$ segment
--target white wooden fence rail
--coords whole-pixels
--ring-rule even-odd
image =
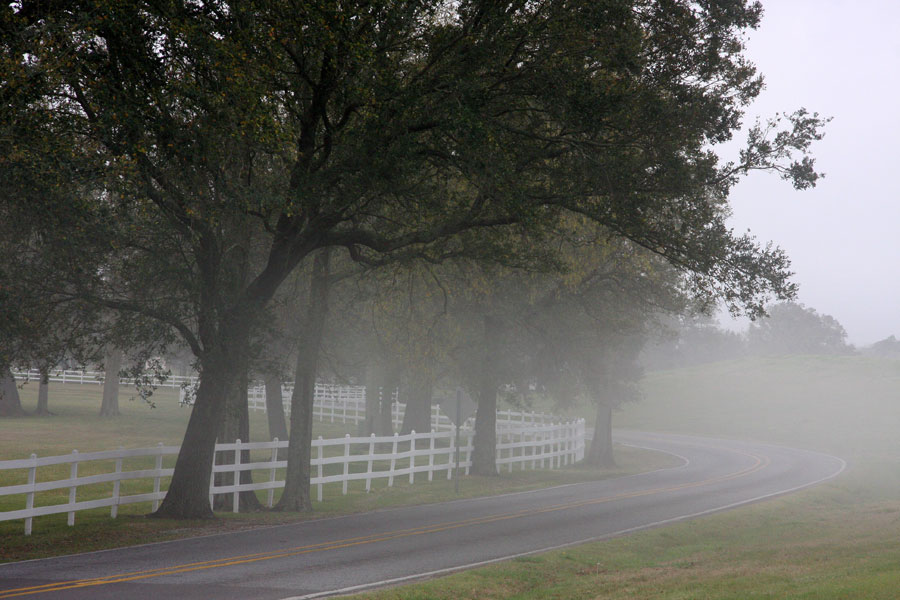
[[[110,517],[115,518],[120,505],[150,501],[154,511],[165,495],[164,487],[174,468],[163,466],[164,458],[176,456],[180,448],[161,444],[154,448],[126,449],[86,453],[75,451],[68,455],[0,461],[0,471],[18,471],[25,483],[0,487],[0,496],[23,496],[25,509],[0,511],[0,521],[25,519],[25,535],[31,534],[33,517],[67,512],[69,525],[73,525],[76,511],[110,507]],[[412,433],[405,435],[314,439],[311,484],[316,487],[318,500],[322,501],[324,484],[342,483],[342,494],[347,494],[350,481],[363,481],[368,492],[374,480],[385,479],[390,487],[396,478],[406,477],[411,485],[419,473],[431,481],[435,476],[452,478],[455,456],[455,436],[453,430],[436,430],[430,433]],[[569,423],[499,428],[496,452],[498,469],[558,468],[582,460],[585,453],[585,428],[583,419]],[[283,475],[286,461],[279,459],[277,450],[288,447],[288,441],[216,444],[220,464],[214,465],[211,475],[210,503],[219,494],[231,494],[233,510],[237,511],[241,491],[265,491],[268,506],[273,506],[275,490],[284,487]],[[473,433],[471,429],[460,429],[460,467],[468,474],[471,463]],[[102,491],[103,497],[78,501],[78,488],[99,484],[112,484],[112,491]],[[41,481],[37,469],[68,464],[68,478]],[[145,480],[141,490],[148,489],[147,480],[152,481],[153,492],[122,493],[122,482]],[[44,497],[36,507],[36,495],[68,490],[67,501],[54,503],[58,498]],[[255,483],[240,484],[240,472],[254,471]],[[216,473],[233,473],[230,484],[215,483]],[[79,465],[85,465],[93,474],[79,476]],[[241,451],[250,451],[250,462],[242,462]],[[96,496],[101,493],[95,488],[89,494]]]
[[[54,370],[48,373],[50,382],[88,384],[94,384],[103,385],[105,377],[105,373],[101,371],[63,370]],[[185,385],[195,385],[198,381],[197,377],[170,375],[164,382],[156,383],[157,387],[181,387]],[[39,382],[42,378],[38,369],[13,371],[14,378],[18,380]],[[135,381],[133,378],[120,378],[120,385],[133,385]]]
[[[366,402],[365,387],[324,383],[316,383],[314,400],[313,415],[322,422],[339,423],[359,423],[365,421]],[[514,428],[533,425],[551,424],[560,422],[560,417],[551,414],[531,411],[518,411],[510,409],[497,411],[498,428]],[[255,386],[248,389],[248,405],[250,410],[266,412],[265,386]],[[431,419],[432,429],[450,430],[454,427],[452,421],[442,413],[438,404],[431,407]],[[392,420],[395,427],[401,427],[405,411],[405,404],[397,400],[398,395],[395,390],[392,395]],[[292,387],[288,385],[282,387],[282,402],[286,416],[290,415],[290,407]]]
[[[322,422],[357,423],[365,421],[366,387],[318,382],[315,389],[314,416]],[[547,424],[560,421],[558,417],[546,413],[506,410],[498,412],[498,425],[515,427],[527,424]],[[102,384],[105,377],[104,372],[75,370],[53,370],[48,378],[50,382],[90,384]],[[195,386],[199,381],[196,377],[184,376],[170,376],[160,387],[180,387],[179,396],[182,403],[188,402],[185,387]],[[253,386],[248,389],[248,405],[250,410],[266,412],[265,386]],[[432,429],[450,430],[454,425],[435,404],[432,408]],[[395,427],[399,427],[402,423],[406,405],[397,400],[398,395],[396,389],[392,395],[392,420]],[[25,371],[13,371],[16,380],[40,381],[40,374],[37,369]],[[290,415],[291,384],[282,387],[282,401],[286,416]],[[119,378],[122,385],[132,385],[135,381],[130,378]]]

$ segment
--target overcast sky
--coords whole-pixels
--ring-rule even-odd
[[[760,28],[748,36],[748,54],[765,78],[766,88],[748,112],[748,121],[803,107],[833,118],[822,141],[814,147],[818,170],[827,173],[814,190],[796,191],[776,175],[754,175],[736,186],[732,196],[733,216],[730,223],[738,233],[748,229],[761,241],[771,240],[788,252],[800,287],[799,302],[835,318],[847,329],[849,342],[862,346],[892,335],[900,336],[900,172],[900,2],[893,0],[763,0],[765,12]]]

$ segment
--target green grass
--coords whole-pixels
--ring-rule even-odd
[[[839,357],[791,356],[728,361],[689,369],[654,372],[647,375],[643,383],[646,400],[628,405],[616,418],[617,426],[701,434],[778,442],[834,453],[849,459],[882,459],[900,456],[900,361],[857,356]]]
[[[372,493],[365,494],[363,481],[350,482],[348,495],[343,495],[341,483],[324,485],[323,503],[316,503],[314,515],[304,515],[264,512],[245,514],[218,513],[218,520],[198,522],[170,521],[144,518],[151,509],[150,503],[120,506],[118,519],[109,519],[109,508],[76,512],[75,527],[67,527],[65,514],[34,518],[33,535],[23,536],[23,520],[0,522],[0,562],[41,557],[239,529],[398,506],[510,492],[628,474],[669,465],[669,456],[623,448],[617,470],[601,471],[577,467],[551,471],[516,471],[494,478],[462,477],[458,495],[444,474],[437,473],[429,484],[425,473],[417,473],[415,486],[408,485],[408,476],[396,477],[390,489],[385,478],[372,481]],[[119,418],[98,417],[102,387],[78,384],[50,384],[50,408],[54,416],[0,419],[0,460],[27,458],[32,452],[44,456],[112,449],[119,447],[135,448],[180,444],[190,410],[177,404],[177,391],[160,389],[154,396],[156,408],[127,399],[128,389],[122,390]],[[354,425],[315,423],[314,436],[337,437],[356,432]],[[109,496],[112,483],[78,488],[78,501]],[[263,413],[251,413],[251,440],[267,439],[267,422]],[[68,489],[37,494],[36,506],[67,502]],[[80,476],[114,470],[113,461],[79,464]],[[68,477],[68,466],[38,468],[38,481]],[[0,486],[26,482],[27,470],[0,471]],[[123,483],[123,495],[153,491],[149,480]],[[24,496],[0,496],[0,511],[24,508]],[[28,384],[20,391],[27,410],[36,404],[37,385]],[[154,459],[134,459],[124,465],[126,469],[152,468]],[[343,445],[327,448],[326,456],[344,453]],[[268,471],[254,472],[256,482],[268,479]],[[365,471],[365,462],[351,466],[353,472]],[[329,465],[326,474],[341,471],[341,465]],[[375,468],[386,468],[389,461],[376,461]],[[164,465],[173,466],[175,457],[166,457]],[[265,459],[268,452],[253,453],[255,458]],[[400,459],[396,468],[405,468],[409,462]],[[427,463],[427,458],[419,457],[418,464]],[[266,492],[257,493],[265,503]]]
[[[858,357],[800,357],[746,359],[648,374],[644,381],[645,401],[627,406],[616,418],[619,427],[771,441],[830,452],[849,459],[851,468],[835,481],[796,494],[709,517],[599,543],[520,559],[415,585],[356,596],[367,599],[624,599],[628,598],[679,599],[812,598],[817,599],[896,599],[900,588],[900,361]]]
[[[741,600],[749,598],[895,599],[900,588],[900,511],[892,491],[885,489],[867,499],[862,510],[847,511],[847,502],[860,506],[859,500],[849,498],[861,482],[852,474],[840,484],[727,513],[616,539],[519,559],[407,587],[354,596],[368,600],[457,599],[693,599],[708,598]]]

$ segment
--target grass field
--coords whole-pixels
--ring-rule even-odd
[[[365,494],[362,481],[351,482],[349,495],[343,496],[340,483],[325,485],[323,503],[317,503],[314,515],[281,514],[268,511],[236,515],[222,512],[214,522],[170,521],[144,518],[151,509],[150,503],[120,506],[118,519],[110,519],[108,508],[77,512],[75,527],[67,527],[65,514],[35,518],[33,536],[23,536],[23,520],[0,522],[0,562],[48,556],[202,534],[403,505],[510,492],[627,474],[665,466],[671,459],[663,455],[623,448],[617,470],[600,471],[578,467],[552,471],[518,471],[495,478],[462,477],[458,496],[451,481],[439,477],[429,484],[419,478],[413,487],[398,479],[387,489],[385,480],[373,481],[373,493]],[[154,395],[155,409],[138,401],[128,401],[128,388],[122,389],[119,418],[98,417],[102,389],[100,385],[50,384],[50,417],[0,418],[0,460],[26,458],[32,453],[42,456],[113,449],[118,447],[135,448],[180,444],[190,410],[177,404],[177,391],[161,389]],[[314,435],[336,437],[355,432],[355,425],[315,423]],[[251,440],[265,440],[268,436],[265,414],[251,412]],[[79,488],[78,500],[109,496],[111,483]],[[38,494],[36,505],[64,502],[68,493],[66,489]],[[32,383],[21,389],[22,403],[28,411],[36,405],[37,386]],[[24,496],[0,496],[0,510],[24,509]],[[23,483],[26,471],[0,472],[0,486]],[[55,474],[52,468],[39,468],[39,480],[67,477],[67,467],[61,466]],[[152,491],[149,481],[131,482],[132,489],[123,489],[123,494]],[[79,466],[79,476],[87,475],[111,465]],[[175,461],[167,458],[167,467]]]
[[[844,599],[895,599],[900,597],[900,361],[855,357],[779,357],[742,360],[648,374],[644,382],[645,400],[626,407],[616,418],[619,427],[771,441],[830,452],[850,460],[848,472],[832,482],[793,495],[709,517],[612,540],[516,560],[419,584],[356,596],[361,599],[631,599],[734,599],[759,598]]]

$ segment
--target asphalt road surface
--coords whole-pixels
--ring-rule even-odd
[[[680,458],[681,466],[632,476],[521,493],[390,510],[226,534],[61,557],[0,565],[0,598],[81,599],[311,599],[404,582],[574,544],[617,536],[733,508],[805,488],[838,475],[846,466],[841,459],[809,451],[762,444],[658,434],[619,431],[616,441],[671,453]]]

